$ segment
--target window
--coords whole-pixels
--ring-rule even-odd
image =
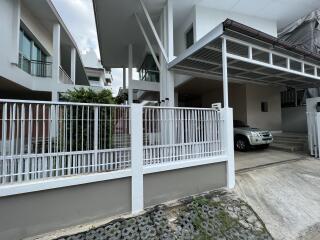
[[[261,112],[268,112],[268,103],[266,102],[261,102]]]
[[[194,33],[193,26],[191,26],[191,28],[187,31],[186,35],[185,39],[186,37],[186,48],[188,48],[194,44]]]
[[[90,81],[100,81],[100,78],[95,76],[89,76],[88,79]]]
[[[48,76],[47,72],[49,72],[48,68],[50,64],[46,62],[47,56],[45,52],[42,49],[23,28],[20,28],[19,41],[19,67],[25,71],[32,75],[44,77]]]

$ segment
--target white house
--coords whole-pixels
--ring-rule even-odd
[[[160,1],[142,0],[131,1],[125,0],[109,1],[93,0],[102,62],[104,67],[127,67],[140,69],[140,77],[139,81],[132,80],[132,74],[129,70],[129,102],[144,100],[134,98],[138,91],[160,92],[159,96],[153,93],[154,99],[160,101],[162,105],[177,106],[209,107],[212,103],[223,102],[230,105],[234,110],[234,119],[242,120],[249,125],[261,128],[267,128],[276,132],[282,131],[281,102],[281,92],[289,88],[302,89],[319,85],[320,75],[319,62],[320,56],[303,50],[277,39],[278,31],[296,19],[319,7],[318,1],[289,1],[273,2],[266,0],[257,1],[253,4],[244,0],[212,1],[206,0],[200,1],[158,0]],[[228,83],[222,85],[222,76]],[[228,68],[223,72],[223,64]],[[227,49],[223,55],[224,44]]]
[[[74,40],[50,0],[39,1],[31,0],[22,1],[20,0],[4,0],[0,2],[0,16],[1,14],[0,28],[2,31],[0,54],[0,98],[7,98],[41,100],[58,100],[58,93],[73,88],[78,85],[89,86],[89,82],[86,76],[85,70],[78,49]]]
[[[90,85],[90,86],[104,88],[111,85],[113,80],[112,75],[110,69],[106,70],[101,64],[101,63],[93,49],[90,50],[84,54],[82,54],[83,64],[84,62],[85,69]]]

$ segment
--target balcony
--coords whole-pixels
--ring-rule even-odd
[[[159,71],[155,70],[148,70],[144,69],[139,72],[141,82],[142,81],[155,82],[159,82]]]
[[[18,67],[20,68],[24,71],[33,76],[42,77],[51,77],[52,75],[52,63],[50,62],[46,62],[34,60],[30,60],[26,58],[21,54],[19,54],[19,58]]]

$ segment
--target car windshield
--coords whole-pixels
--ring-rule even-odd
[[[250,127],[243,122],[239,120],[235,120],[234,119],[233,124],[235,128],[238,127],[236,128],[246,127]]]

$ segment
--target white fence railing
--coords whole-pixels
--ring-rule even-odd
[[[222,121],[221,112],[213,109],[179,108],[151,107],[144,107],[143,114],[144,152],[144,165],[160,164],[165,163],[186,160],[212,157],[222,155],[224,151],[222,139]]]
[[[128,106],[59,103],[6,101],[0,101],[1,118],[0,123],[1,144],[0,153],[0,183],[7,183],[27,181],[36,179],[106,171],[113,171],[130,167],[130,145],[129,128],[130,122]]]
[[[320,113],[316,112],[307,112],[308,135],[309,148],[310,154],[316,158],[320,158]]]
[[[232,109],[210,109],[151,107],[146,107],[136,104],[128,106],[76,103],[62,103],[10,100],[0,100],[0,196],[6,196],[26,192],[44,190],[52,188],[127,177],[131,177],[132,185],[132,211],[137,212],[143,210],[143,175],[153,173],[222,162],[226,162],[227,184],[231,189],[234,185],[234,170],[232,116]]]

